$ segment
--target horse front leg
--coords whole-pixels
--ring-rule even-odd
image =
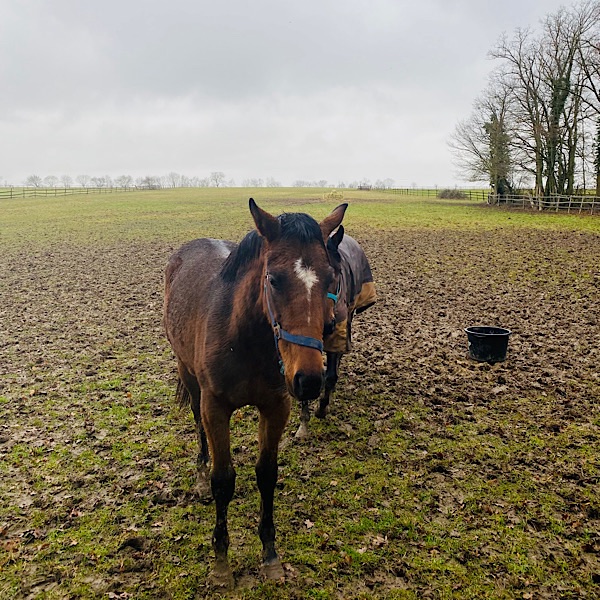
[[[325,378],[324,394],[323,395],[319,402],[319,407],[315,412],[315,416],[322,419],[325,418],[329,411],[330,396],[335,390],[338,379],[338,375],[339,367],[343,354],[339,352],[326,352],[327,362]]]
[[[298,429],[295,435],[295,439],[303,439],[307,438],[309,434],[308,429],[308,423],[310,419],[310,413],[309,404],[308,400],[301,400],[301,407],[300,424]]]
[[[274,492],[276,485],[278,473],[278,448],[281,437],[289,416],[290,408],[290,400],[287,398],[275,408],[269,411],[261,410],[259,422],[259,457],[255,468],[257,483],[261,496],[261,503],[259,529],[259,534],[263,547],[261,572],[264,577],[274,580],[281,580],[286,577],[275,547],[275,528],[273,516],[274,506]]]
[[[234,579],[228,560],[229,537],[228,532],[228,508],[234,493],[236,476],[231,457],[230,442],[230,423],[231,411],[220,406],[216,398],[204,394],[201,407],[202,421],[207,437],[212,458],[211,483],[212,495],[215,501],[216,517],[216,522],[212,538],[212,545],[215,556],[215,564],[210,575],[210,583],[218,587],[231,589],[234,585]]]

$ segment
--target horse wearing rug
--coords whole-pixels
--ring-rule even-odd
[[[303,402],[319,397],[323,384],[323,333],[325,325],[333,320],[333,307],[328,295],[336,284],[336,273],[332,265],[335,242],[328,243],[330,234],[340,226],[347,206],[343,203],[319,224],[310,216],[300,213],[283,214],[276,218],[260,208],[250,199],[250,209],[256,228],[237,245],[219,240],[201,239],[186,244],[170,257],[165,273],[164,328],[176,356],[179,376],[178,397],[192,406],[200,447],[198,459],[199,484],[210,485],[216,508],[216,522],[212,539],[215,561],[210,580],[217,586],[232,587],[235,582],[228,561],[229,539],[227,521],[228,506],[233,496],[236,476],[230,451],[230,418],[235,410],[245,405],[257,406],[259,413],[259,454],[255,469],[261,499],[259,534],[262,544],[262,573],[270,579],[282,579],[284,572],[275,548],[275,530],[273,518],[274,491],[277,479],[279,441],[289,417],[292,395]],[[209,452],[213,467],[208,470]]]
[[[338,380],[338,373],[342,356],[351,350],[351,326],[354,315],[361,313],[376,302],[376,293],[371,270],[367,257],[358,242],[345,233],[341,225],[338,230],[328,241],[328,251],[337,274],[338,286],[332,298],[334,302],[334,324],[330,331],[327,331],[324,340],[324,348],[326,352],[326,368],[324,392],[314,416],[324,419],[328,411],[330,396],[334,391]],[[301,403],[301,423],[295,437],[304,439],[308,434],[308,422],[310,418],[309,401],[304,399]]]

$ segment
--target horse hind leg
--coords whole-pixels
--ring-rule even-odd
[[[209,450],[205,431],[202,423],[201,414],[201,390],[196,378],[180,363],[178,368],[180,378],[178,384],[178,390],[177,394],[181,404],[189,404],[191,408],[194,418],[199,450],[197,458],[197,478],[196,491],[201,501],[208,504],[212,499],[210,480]]]
[[[320,400],[318,409],[315,412],[315,416],[322,419],[325,418],[329,411],[330,396],[335,390],[338,379],[339,364],[341,363],[342,353],[336,352],[327,352],[327,364],[325,378],[324,394]]]

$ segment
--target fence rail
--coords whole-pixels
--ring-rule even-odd
[[[72,195],[101,194],[129,192],[139,190],[135,187],[117,187],[95,188],[30,188],[24,187],[20,188],[0,189],[0,199],[11,198],[54,197]]]

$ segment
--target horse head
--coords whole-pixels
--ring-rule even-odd
[[[324,327],[333,320],[333,302],[328,296],[335,287],[338,276],[332,262],[327,247],[330,234],[340,226],[348,204],[341,204],[319,223],[304,213],[285,213],[276,218],[262,209],[250,198],[250,208],[258,233],[264,238],[261,253],[263,281],[261,297],[264,313],[271,323],[288,391],[299,400],[310,400],[319,397],[323,383],[323,361],[322,356]]]

